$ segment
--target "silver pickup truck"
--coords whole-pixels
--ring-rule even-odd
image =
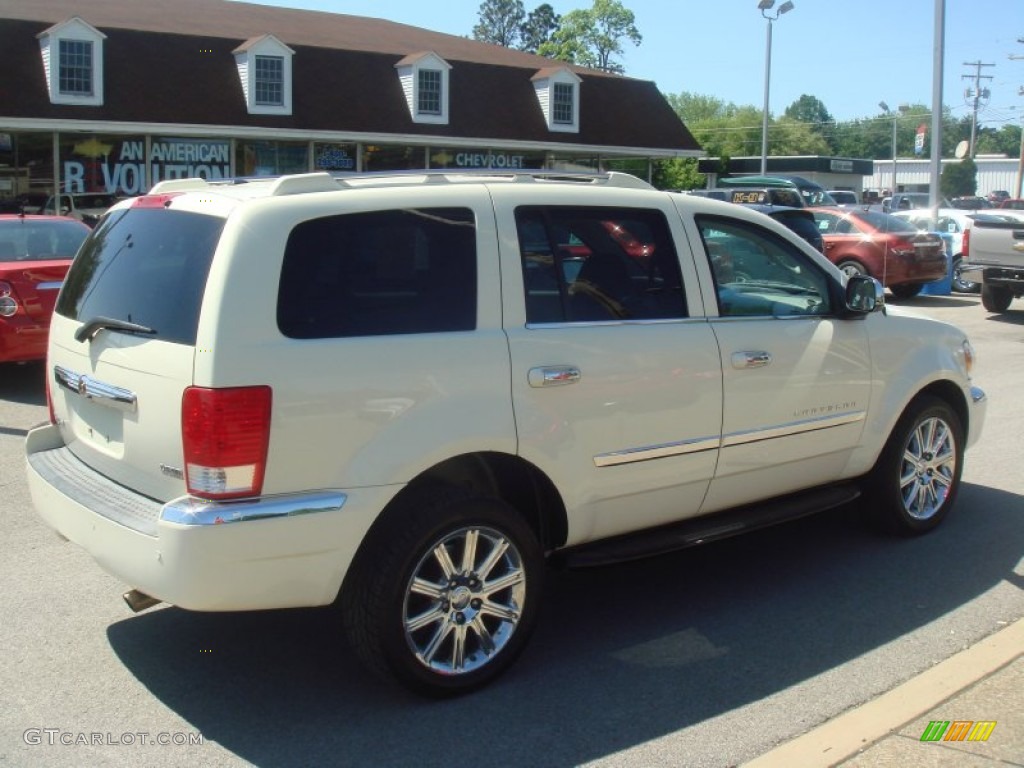
[[[961,273],[963,278],[980,282],[982,305],[990,312],[1002,313],[1008,309],[1013,299],[1024,296],[1024,217],[1005,216],[997,219],[987,217],[977,219],[971,230],[969,248]]]

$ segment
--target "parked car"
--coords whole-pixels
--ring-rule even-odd
[[[931,205],[929,193],[911,192],[913,193],[895,193],[891,197],[883,199],[882,204],[882,213],[891,213],[902,210],[906,210],[927,208]]]
[[[994,206],[989,200],[984,197],[973,195],[971,196],[960,196],[951,198],[949,202],[949,207],[964,210],[978,210],[989,209]]]
[[[48,198],[40,210],[42,214],[67,216],[78,220],[93,228],[103,213],[119,199],[116,195],[104,193],[76,193],[74,194],[62,194]]]
[[[1011,198],[1010,193],[1006,190],[992,190],[987,196],[988,201],[996,207],[1003,201]]]
[[[942,279],[948,273],[945,249],[942,239],[934,233],[922,233],[911,223],[891,215],[869,211],[839,210],[832,208],[813,208],[813,212],[825,244],[825,255],[847,275],[867,274],[877,279],[891,291],[896,298],[909,298],[918,294],[925,283]]]
[[[813,214],[805,208],[796,208],[780,206],[757,204],[744,204],[749,208],[760,212],[781,223],[806,241],[820,253],[824,253],[824,242]]]
[[[850,190],[827,190],[828,193],[833,199],[839,207],[857,207],[861,205],[856,193]]]
[[[735,203],[769,205],[792,207],[805,207],[806,203],[798,190],[785,187],[769,187],[752,186],[743,188],[729,187],[718,187],[706,189],[688,190],[684,193]]]
[[[1020,198],[1008,198],[999,202],[998,207],[1001,210],[1024,210],[1024,199]]]
[[[764,176],[728,176],[718,179],[718,186],[731,188],[740,187],[777,187],[793,189],[799,191],[804,200],[805,206],[817,206],[836,205],[835,201],[821,185],[800,176],[782,174]]]
[[[89,232],[89,228],[81,223],[68,218],[34,215],[6,215],[0,215],[0,363],[43,359],[46,354],[49,325],[59,289],[75,254]]]
[[[180,180],[158,184],[147,196],[116,204],[83,244],[60,294],[48,347],[50,423],[30,432],[25,442],[29,491],[43,519],[131,588],[125,597],[136,610],[162,601],[202,612],[333,606],[354,650],[369,666],[426,695],[447,696],[475,690],[510,668],[540,616],[545,564],[593,566],[686,547],[866,497],[863,513],[881,528],[904,535],[924,534],[947,518],[958,495],[965,450],[980,438],[987,398],[970,380],[974,353],[964,333],[951,325],[883,309],[883,288],[867,275],[848,278],[786,227],[744,206],[660,191],[632,176],[531,172],[419,173],[333,177],[323,173],[232,183]],[[743,281],[721,271],[715,252],[755,256]],[[575,238],[588,250],[578,269],[566,270],[558,247]],[[651,247],[643,261],[606,224],[611,220]]]
[[[972,212],[960,209],[939,208],[935,217],[935,231],[951,234],[952,290],[963,293],[977,293],[980,289],[980,284],[962,275],[965,254],[969,252],[970,227],[979,218],[991,218],[990,214]],[[933,216],[929,210],[900,211],[894,215],[909,222],[921,231],[927,231],[932,227]]]

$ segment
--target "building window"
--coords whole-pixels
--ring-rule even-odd
[[[59,40],[59,85],[60,93],[69,95],[88,96],[93,94],[93,47],[91,41],[75,40]]]
[[[554,83],[553,92],[553,121],[558,124],[569,125],[574,122],[574,85],[566,83]]]
[[[418,74],[419,79],[418,98],[418,110],[420,114],[441,115],[442,111],[442,71],[422,68]]]
[[[255,98],[256,104],[264,106],[282,106],[284,97],[284,57],[272,56],[255,56]]]
[[[292,115],[292,87],[294,51],[272,35],[264,35],[247,41],[233,51],[248,114]]]
[[[51,103],[80,106],[101,106],[104,102],[104,35],[77,16],[37,33],[48,95]]]
[[[407,56],[397,62],[395,66],[410,116],[414,123],[429,124],[449,124],[450,76],[451,66],[434,52],[422,52]]]

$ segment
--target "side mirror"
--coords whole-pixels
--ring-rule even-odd
[[[848,278],[845,291],[845,303],[848,311],[855,314],[867,314],[884,308],[884,288],[878,280],[866,275],[855,275]]]

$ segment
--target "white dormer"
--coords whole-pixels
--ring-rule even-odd
[[[103,44],[106,36],[78,17],[73,17],[38,34],[48,92],[51,103],[90,106],[101,106],[104,102]]]
[[[434,52],[425,52],[406,56],[395,65],[411,117],[415,123],[449,124],[449,73],[452,67]]]
[[[292,61],[294,51],[271,34],[267,34],[247,41],[233,51],[248,114],[292,115]]]
[[[540,107],[549,131],[579,133],[579,95],[581,79],[566,67],[553,67],[540,70],[531,78]]]

